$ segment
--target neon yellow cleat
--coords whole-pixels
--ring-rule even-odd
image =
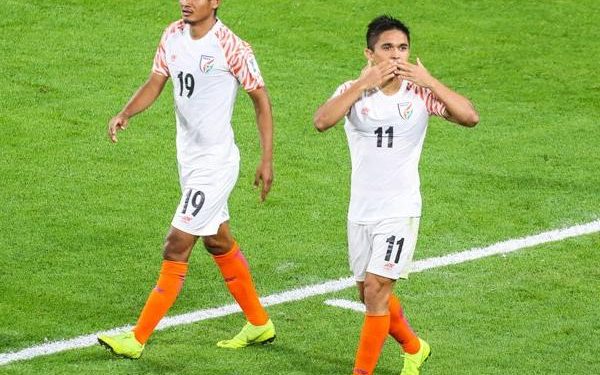
[[[276,334],[274,326],[270,318],[265,325],[259,326],[255,326],[248,322],[236,336],[229,340],[225,340],[217,342],[217,346],[223,348],[237,349],[256,344],[266,344],[275,340]]]
[[[122,333],[113,336],[103,335],[98,336],[98,342],[103,346],[108,349],[114,354],[118,356],[132,359],[136,359],[140,358],[145,346],[137,341],[133,332]]]
[[[404,365],[402,371],[400,375],[420,375],[420,369],[423,364],[429,357],[431,353],[430,347],[428,343],[423,340],[419,338],[420,344],[420,348],[418,352],[414,354],[404,354]]]

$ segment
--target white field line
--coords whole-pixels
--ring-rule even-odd
[[[494,255],[507,253],[541,244],[558,241],[568,238],[599,232],[600,228],[600,219],[592,222],[562,229],[554,230],[526,237],[499,242],[488,247],[476,248],[443,256],[416,261],[412,266],[412,272],[420,272],[425,270],[464,262]],[[96,344],[96,335],[106,333],[111,334],[131,330],[132,326],[124,326],[114,329],[81,336],[70,339],[44,343],[17,351],[0,354],[0,366],[17,361],[25,360],[73,349],[89,347]],[[314,296],[326,294],[342,290],[355,285],[353,277],[348,277],[286,291],[261,298],[264,305],[269,306],[305,299]],[[164,318],[156,329],[160,330],[170,327],[226,316],[240,311],[239,307],[233,304]]]
[[[354,301],[343,299],[329,299],[323,302],[325,303],[325,304],[336,307],[352,310],[363,313],[366,311],[364,304]]]

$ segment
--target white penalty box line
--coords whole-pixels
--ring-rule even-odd
[[[504,254],[546,243],[559,241],[569,238],[600,232],[600,219],[588,223],[496,243],[486,247],[476,248],[443,256],[425,259],[413,262],[410,272],[420,272],[426,270],[465,262],[495,255]],[[14,352],[0,353],[0,366],[15,362],[53,354],[69,350],[90,347],[97,343],[97,334],[113,334],[133,329],[131,325],[81,336],[70,339],[43,343]],[[352,277],[348,277],[312,285],[270,295],[260,299],[265,306],[271,306],[305,299],[311,297],[339,291],[354,286],[355,282]],[[195,311],[162,319],[156,330],[162,330],[170,327],[198,322],[230,315],[242,311],[235,303],[219,307]],[[361,307],[350,301],[336,300],[337,306],[354,309],[361,312]]]

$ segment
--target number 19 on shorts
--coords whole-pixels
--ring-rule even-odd
[[[196,216],[199,212],[204,204],[205,198],[205,194],[201,191],[195,191],[192,189],[188,189],[185,196],[185,201],[182,209],[181,214],[185,214],[188,212],[188,208],[193,211],[191,213],[192,216]]]

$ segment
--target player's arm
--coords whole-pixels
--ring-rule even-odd
[[[409,80],[422,87],[428,88],[445,106],[447,114],[446,119],[464,126],[473,127],[479,123],[479,115],[470,100],[454,91],[449,88],[430,74],[417,57],[417,65],[412,64],[405,62],[399,63],[399,67],[401,72],[401,77]]]
[[[116,135],[117,131],[124,130],[127,126],[130,118],[143,111],[153,104],[155,100],[159,97],[169,77],[152,72],[146,82],[136,91],[129,101],[119,113],[109,121],[108,128],[108,136],[113,143],[117,143],[117,139]]]
[[[256,170],[254,185],[258,187],[262,181],[261,193],[260,195],[261,201],[264,201],[270,190],[273,180],[273,122],[271,104],[267,91],[265,87],[261,87],[247,92],[253,102],[256,115],[256,120],[259,133],[260,143],[262,152],[260,162]]]
[[[313,121],[315,127],[318,131],[322,132],[332,127],[346,115],[354,103],[359,100],[363,92],[377,87],[386,81],[394,77],[395,66],[389,60],[374,66],[369,66],[364,69],[358,79],[352,83],[350,87],[341,94],[330,99],[325,103],[319,107],[314,116]]]

